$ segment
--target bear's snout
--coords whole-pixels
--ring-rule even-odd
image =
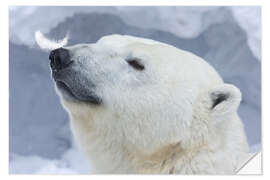
[[[50,60],[50,65],[53,72],[57,72],[67,67],[73,62],[70,58],[70,55],[68,50],[63,48],[59,48],[50,52],[49,58]]]

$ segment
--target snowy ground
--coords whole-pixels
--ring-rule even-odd
[[[24,156],[13,154],[12,154],[10,158],[9,171],[10,174],[88,174],[91,169],[88,165],[88,164],[79,151],[75,148],[71,148],[64,153],[60,159],[50,159],[35,155],[36,156]]]

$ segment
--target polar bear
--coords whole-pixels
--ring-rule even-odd
[[[56,90],[63,106],[69,114],[71,121],[71,128],[75,138],[86,157],[94,168],[94,173],[110,173],[191,174],[235,174],[238,164],[244,154],[248,153],[248,146],[242,123],[238,115],[237,110],[241,100],[241,92],[233,85],[224,83],[216,71],[201,58],[189,52],[178,49],[170,45],[152,40],[124,35],[110,35],[103,37],[94,44],[80,44],[58,48],[52,51],[49,56],[52,75],[56,85]]]

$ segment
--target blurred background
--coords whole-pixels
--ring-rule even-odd
[[[9,170],[11,174],[71,174],[87,173],[89,167],[75,145],[70,131],[68,115],[63,109],[55,92],[53,82],[50,75],[48,53],[41,51],[37,46],[34,39],[34,32],[39,30],[51,39],[62,39],[69,31],[70,38],[69,45],[80,43],[94,43],[102,36],[110,34],[123,34],[149,38],[170,44],[182,49],[190,51],[203,58],[214,67],[226,82],[236,85],[241,90],[243,99],[239,109],[239,115],[244,123],[249,145],[252,152],[260,151],[261,145],[261,8],[253,6],[243,7],[218,7],[214,6],[178,7],[167,6],[161,7],[122,7],[87,7],[17,6],[9,6],[9,12],[9,118],[9,162]]]

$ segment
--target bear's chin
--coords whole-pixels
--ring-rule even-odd
[[[64,99],[67,101],[79,103],[85,103],[97,105],[100,105],[102,101],[101,100],[101,99],[94,95],[86,96],[81,96],[76,94],[67,84],[62,81],[55,81],[57,88],[60,92]]]

